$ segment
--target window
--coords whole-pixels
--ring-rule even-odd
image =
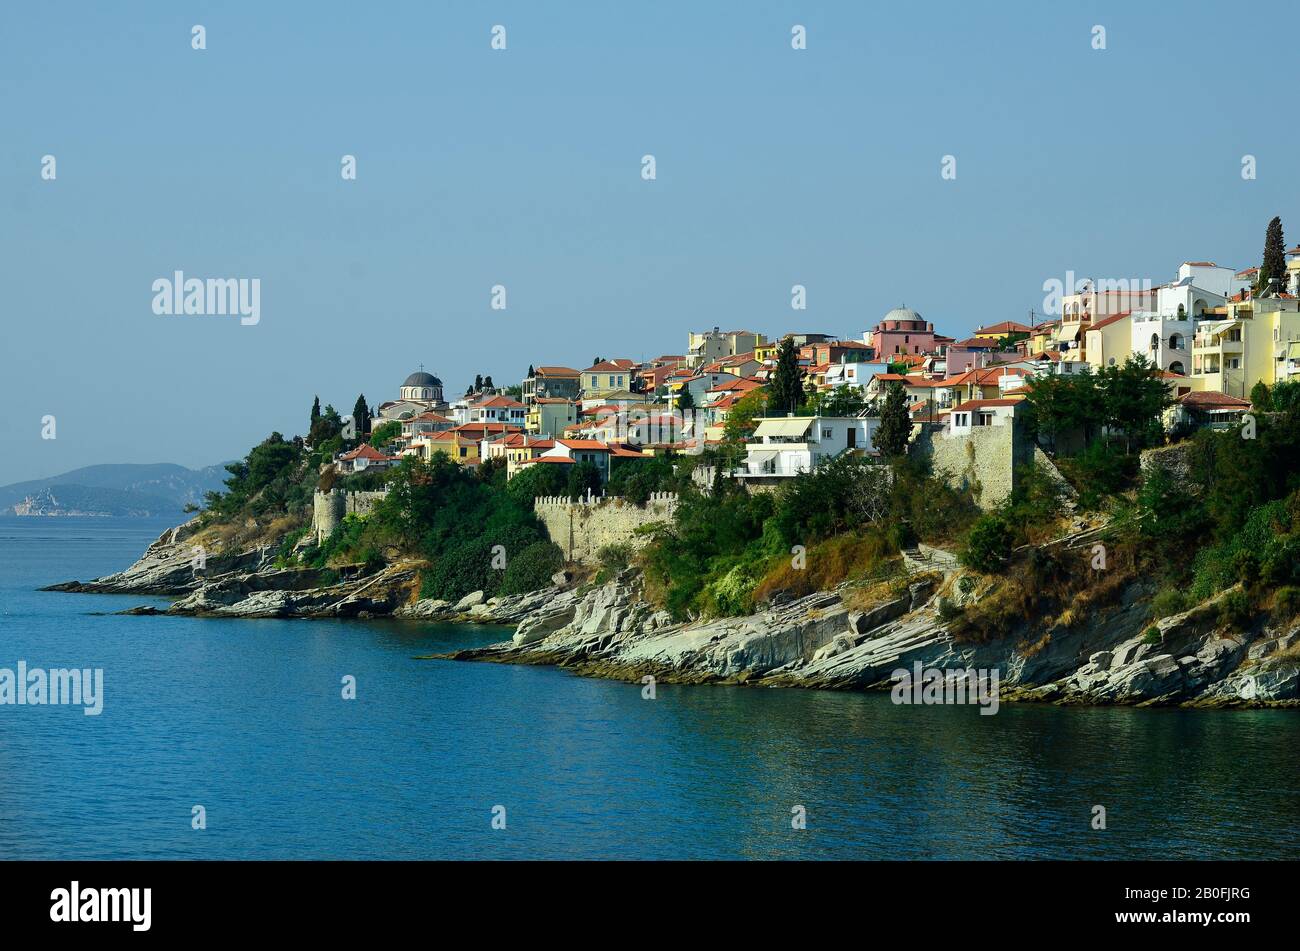
[[[1227,365],[1229,369],[1240,369],[1240,358],[1233,358],[1229,359]]]
[[[822,428],[822,439],[829,439],[833,438],[833,430],[828,428]]]

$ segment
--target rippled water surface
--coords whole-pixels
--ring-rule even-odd
[[[996,716],[979,716],[976,708],[895,707],[886,696],[721,687],[659,687],[657,700],[642,700],[639,686],[583,679],[548,668],[415,660],[416,655],[502,639],[503,630],[395,622],[265,621],[110,616],[107,612],[163,600],[37,592],[41,584],[100,575],[127,566],[166,525],[162,520],[0,519],[0,667],[98,667],[104,669],[104,711],[93,718],[72,707],[0,706],[0,858],[73,857],[100,858],[514,858],[518,857],[725,858],[1165,858],[1298,857],[1300,713],[1058,708],[1004,704]],[[1090,829],[1093,804],[1106,806],[1107,830]],[[345,674],[357,679],[357,700],[340,698]],[[206,808],[207,830],[190,828],[195,804]],[[791,808],[807,810],[807,830],[791,829]],[[505,806],[506,829],[490,826],[496,805]]]

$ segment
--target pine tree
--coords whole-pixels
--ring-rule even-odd
[[[677,395],[676,408],[679,410],[688,410],[695,408],[695,401],[689,388],[684,385]]]
[[[888,389],[881,412],[881,422],[873,438],[874,447],[886,458],[901,456],[906,452],[911,432],[911,419],[908,411],[905,389],[900,383],[894,382]]]
[[[804,374],[798,364],[798,356],[791,337],[787,337],[782,340],[778,353],[777,365],[770,385],[769,404],[773,413],[792,413],[797,411],[804,402],[803,378]]]
[[[1275,216],[1269,223],[1267,228],[1263,259],[1258,275],[1257,292],[1261,294],[1285,290],[1286,277],[1285,244],[1281,219]],[[1278,280],[1276,287],[1272,283],[1274,279]]]
[[[475,381],[473,387],[473,392],[480,392],[483,388],[483,378],[481,374],[476,374]]]

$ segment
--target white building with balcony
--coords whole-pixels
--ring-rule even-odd
[[[1189,374],[1192,366],[1192,342],[1195,331],[1195,321],[1189,318],[1147,311],[1132,313],[1130,324],[1132,352],[1143,356],[1160,369],[1184,375]]]
[[[746,458],[735,476],[743,480],[773,481],[807,472],[845,453],[874,454],[873,437],[881,421],[876,417],[788,417],[760,418],[752,439],[746,445]]]

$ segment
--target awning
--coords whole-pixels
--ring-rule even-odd
[[[795,437],[805,435],[813,421],[812,417],[797,417],[795,418],[784,418],[762,419],[754,433],[755,438],[768,437]]]
[[[1076,340],[1078,338],[1081,325],[1077,323],[1067,325],[1063,324],[1055,333],[1054,338],[1057,342],[1067,342]]]

